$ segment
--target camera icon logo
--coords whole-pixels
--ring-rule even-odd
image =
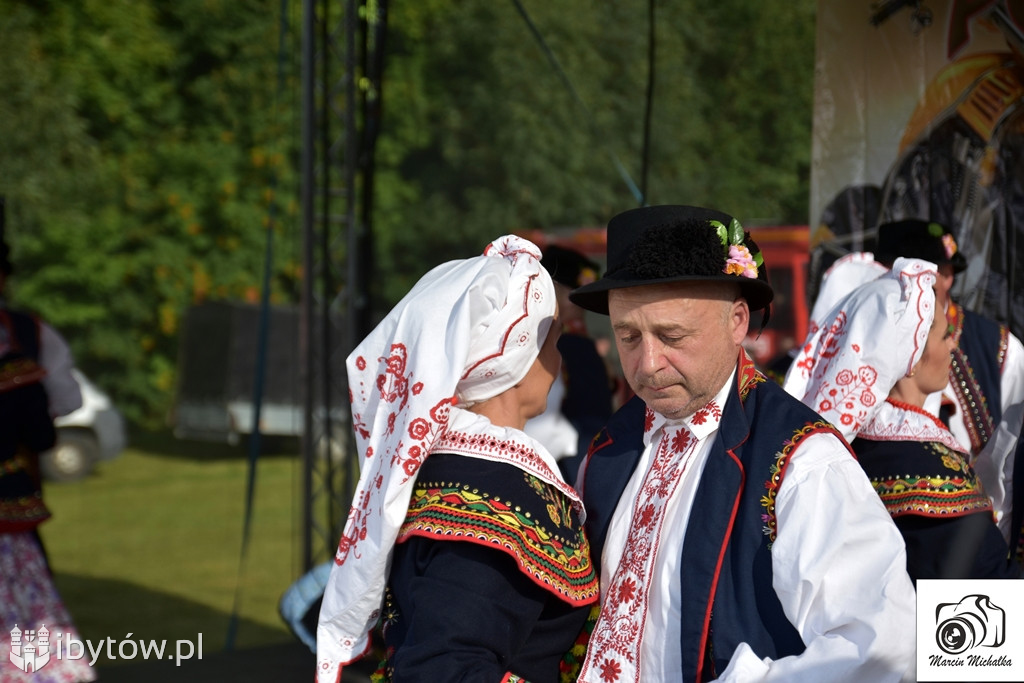
[[[1003,609],[993,604],[988,595],[972,594],[964,597],[957,603],[939,603],[936,608],[936,640],[940,649],[949,655],[958,655],[969,649],[980,646],[997,647],[1003,644],[1005,637],[1005,613]]]

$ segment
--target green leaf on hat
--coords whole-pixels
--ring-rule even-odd
[[[730,223],[729,228],[729,243],[733,245],[742,245],[744,242],[744,238],[745,234],[742,226],[737,219],[733,218]]]
[[[728,232],[724,224],[716,220],[710,220],[708,224],[715,228],[722,245],[727,248],[729,244],[728,237]]]
[[[944,228],[939,224],[934,222],[928,223],[928,231],[930,235],[937,237],[941,237],[944,233]]]

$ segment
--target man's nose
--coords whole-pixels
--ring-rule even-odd
[[[646,338],[641,342],[640,349],[640,368],[647,374],[653,374],[660,369],[663,361],[663,356],[661,346],[656,339],[650,338]]]

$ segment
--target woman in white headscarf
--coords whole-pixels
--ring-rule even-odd
[[[824,317],[831,311],[835,304],[858,286],[884,275],[889,269],[875,260],[872,252],[851,252],[837,259],[823,274],[809,318],[807,335],[810,339],[818,330]],[[786,376],[801,349],[798,345],[784,355],[772,361],[766,369],[766,374],[780,385],[784,385]]]
[[[953,345],[944,314],[936,311],[934,285],[938,268],[928,261],[899,258],[887,274],[857,287],[820,317],[787,375],[784,387],[840,429],[906,541],[908,570],[912,579],[955,578],[1017,578],[1018,572],[1008,558],[1008,547],[995,525],[992,504],[969,462],[966,447],[958,442],[939,418],[923,409],[926,397],[946,385]]]
[[[362,471],[323,600],[317,634],[317,682],[338,683],[343,667],[369,652],[371,632],[380,621],[387,654],[379,674],[392,681],[558,681],[561,660],[573,646],[598,595],[597,578],[582,529],[584,515],[578,494],[561,478],[555,458],[522,430],[527,419],[543,412],[549,390],[559,370],[557,310],[553,282],[540,263],[540,250],[529,241],[508,235],[491,242],[482,256],[445,263],[428,272],[347,359],[352,414]]]

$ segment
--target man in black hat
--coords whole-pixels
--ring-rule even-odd
[[[557,344],[562,360],[561,385],[564,390],[558,405],[549,406],[549,410],[558,410],[571,425],[577,436],[570,451],[559,462],[563,475],[570,484],[574,483],[579,465],[593,438],[612,414],[612,388],[605,363],[588,331],[584,310],[569,300],[569,294],[573,289],[591,283],[598,278],[601,266],[578,251],[557,245],[549,245],[543,251],[541,264],[551,276],[555,287],[562,332]]]
[[[583,308],[609,315],[624,375],[637,396],[617,411],[593,442],[577,483],[583,494],[593,558],[601,563],[602,609],[590,639],[579,681],[705,680],[879,681],[913,680],[915,645],[915,594],[907,573],[903,540],[848,447],[833,427],[758,371],[742,347],[752,312],[762,310],[765,324],[773,295],[759,249],[735,219],[718,211],[688,206],[657,206],[631,210],[614,217],[608,225],[608,267],[602,279],[574,290],[569,297]]]
[[[1024,345],[1004,325],[966,309],[954,302],[950,294],[956,275],[967,268],[967,262],[949,229],[937,222],[918,219],[904,219],[883,224],[878,228],[876,260],[888,266],[899,256],[924,259],[937,264],[939,272],[935,288],[937,305],[945,310],[954,342],[948,387],[930,397],[924,408],[935,415],[940,415],[958,441],[971,450],[972,462],[993,502],[999,528],[1019,562],[1024,566],[1024,471],[1014,465],[1024,461],[1024,449],[1019,438],[1024,417]],[[1014,485],[1015,472],[1019,482]]]

